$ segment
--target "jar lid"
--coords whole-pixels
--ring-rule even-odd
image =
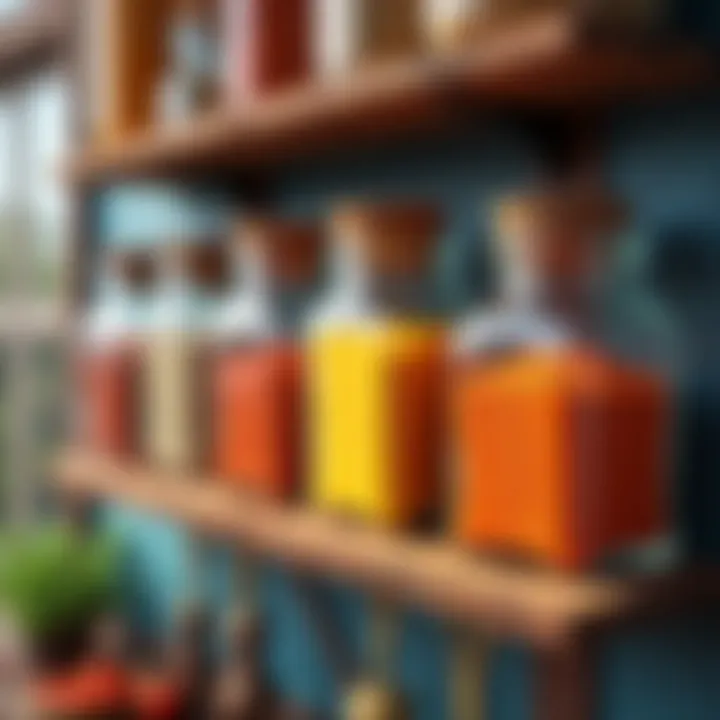
[[[238,244],[260,255],[263,259],[269,275],[282,284],[298,284],[314,280],[318,274],[321,260],[322,242],[322,235],[319,227],[315,223],[265,216],[244,217],[236,223],[234,235]]]
[[[420,238],[424,236],[436,236],[441,227],[442,221],[441,213],[435,205],[420,201],[375,202],[367,201],[351,201],[338,205],[332,213],[331,220],[333,229],[341,232],[345,230],[360,230],[365,234],[382,234],[388,241],[401,234],[412,234]]]
[[[150,287],[155,281],[157,268],[151,253],[148,249],[124,249],[109,252],[106,261],[107,272],[109,277],[119,280],[122,284],[132,290],[141,291]]]
[[[181,16],[210,17],[215,17],[217,12],[217,0],[174,0],[174,12]]]
[[[227,283],[229,275],[229,265],[227,255],[227,247],[217,239],[199,242],[195,241],[175,241],[157,250],[157,261],[161,269],[159,274],[169,277],[182,278],[191,285],[204,290],[219,290]]]
[[[332,214],[330,222],[334,237],[338,243],[355,245],[360,257],[372,271],[387,275],[412,275],[422,271],[430,264],[442,224],[442,214],[436,206],[425,202],[404,201],[400,202],[351,202],[338,206]]]

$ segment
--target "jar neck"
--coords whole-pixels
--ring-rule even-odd
[[[505,269],[501,276],[500,289],[500,301],[505,306],[518,310],[545,314],[556,317],[578,328],[592,321],[598,310],[603,283],[603,278],[600,272],[590,274],[580,277],[572,277],[561,280],[546,278],[525,268],[516,265]]]
[[[360,313],[371,314],[386,312],[411,313],[424,309],[428,304],[428,289],[427,276],[416,273],[402,275],[389,273],[383,274],[372,268],[360,251],[352,243],[338,245],[336,249],[334,274],[336,287],[346,303]]]
[[[251,297],[257,302],[264,305],[271,305],[277,297],[279,290],[276,283],[272,281],[268,260],[263,254],[252,248],[240,247],[233,252],[233,289],[232,294],[237,297]]]

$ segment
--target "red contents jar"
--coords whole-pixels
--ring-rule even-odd
[[[255,97],[301,81],[309,74],[311,59],[311,35],[310,30],[311,0],[224,0],[225,63],[226,93],[230,105],[241,104]]]
[[[130,296],[134,288],[148,281],[151,268],[146,259],[138,254],[112,257],[97,306],[90,315],[77,368],[81,393],[80,436],[83,445],[99,453],[121,457],[133,456],[137,451],[139,441],[138,422],[138,388],[140,369],[140,359],[132,333],[132,324],[130,314]]]
[[[121,457],[132,456],[137,448],[134,424],[136,398],[137,358],[129,345],[123,345],[100,352],[93,352],[82,358],[80,365],[82,381],[84,388],[83,444],[99,453]]]
[[[223,345],[216,358],[213,375],[213,417],[215,470],[219,476],[232,483],[267,497],[286,499],[293,495],[298,483],[302,437],[302,355],[292,338],[292,321],[283,311],[283,301],[291,301],[296,307],[315,279],[319,262],[319,234],[314,227],[281,221],[255,220],[240,225],[236,235],[240,282],[238,292],[229,300],[221,322]]]

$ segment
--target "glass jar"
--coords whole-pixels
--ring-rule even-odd
[[[419,0],[395,0],[388,2],[381,0],[315,0],[314,30],[315,74],[321,77],[330,77],[345,74],[357,68],[398,59],[417,53],[421,45],[421,18]]]
[[[148,334],[144,373],[146,451],[151,462],[167,471],[185,474],[206,469],[208,454],[210,428],[208,347],[211,343],[210,327],[218,299],[217,288],[222,285],[224,257],[219,242],[213,241],[206,244],[188,245],[174,245],[160,252],[160,280],[158,284],[154,311]]]
[[[225,68],[225,81],[227,98],[230,106],[243,105],[248,101],[268,93],[302,82],[309,75],[310,61],[310,0],[224,0]]]
[[[287,499],[295,494],[301,470],[300,454],[303,432],[302,392],[303,356],[294,338],[295,329],[294,314],[300,311],[317,279],[320,259],[320,235],[315,226],[281,220],[255,218],[239,220],[233,237],[236,271],[235,289],[220,312],[218,334],[220,345],[213,367],[214,469],[217,475],[233,484],[265,497]]]
[[[336,259],[334,290],[312,318],[308,338],[308,372],[310,411],[310,497],[315,506],[390,526],[406,526],[423,520],[437,510],[442,400],[443,332],[437,323],[430,321],[428,283],[441,219],[434,208],[421,204],[355,204],[338,209],[330,221]]]
[[[423,11],[425,36],[430,47],[437,51],[470,48],[496,30],[509,27],[518,22],[527,24],[541,20],[551,11],[562,11],[568,22],[575,21],[578,28],[606,34],[643,35],[654,32],[663,26],[666,19],[667,0],[600,0],[593,2],[578,3],[573,0],[424,0]]]
[[[80,420],[80,437],[82,445],[96,452],[113,457],[128,458],[137,454],[139,410],[138,397],[139,365],[139,351],[132,314],[130,296],[132,278],[126,278],[125,273],[131,258],[117,254],[106,259],[106,269],[101,273],[98,302],[88,317],[83,339],[79,368],[79,380],[81,387]]]
[[[522,555],[567,570],[585,569],[666,536],[670,508],[668,474],[672,466],[671,419],[673,382],[670,367],[657,352],[646,353],[654,332],[626,314],[611,312],[604,283],[611,256],[612,241],[621,227],[622,207],[595,187],[568,187],[517,198],[502,204],[497,212],[496,243],[501,269],[501,296],[498,308],[473,315],[457,327],[454,343],[452,434],[456,473],[453,531],[463,544]]]
[[[199,112],[209,109],[216,103],[220,81],[220,47],[216,0],[174,0],[174,8],[166,33],[166,67],[158,98],[158,115],[162,121],[169,122],[188,119]]]
[[[112,143],[152,123],[154,115],[156,89],[161,76],[164,47],[164,35],[169,15],[170,0],[92,0],[86,3],[87,66],[90,73],[90,112],[91,134],[99,144]]]

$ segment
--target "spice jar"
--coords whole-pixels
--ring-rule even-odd
[[[164,36],[169,10],[169,0],[93,0],[86,3],[86,25],[88,57],[87,64],[90,74],[90,116],[91,134],[98,143],[113,143],[153,122],[156,88],[160,79],[163,60]]]
[[[628,34],[643,35],[654,32],[663,26],[667,16],[667,0],[594,0],[578,3],[573,0],[423,0],[424,33],[430,48],[439,51],[473,47],[494,30],[510,27],[513,23],[537,20],[550,11],[562,11],[568,21],[574,20],[580,29],[608,34]]]
[[[419,0],[396,0],[389,2],[382,0],[315,0],[314,33],[315,73],[322,77],[341,75],[360,67],[381,63],[412,55],[419,51],[421,44],[421,11]]]
[[[236,106],[263,95],[301,82],[308,76],[310,64],[310,0],[224,0],[225,89],[229,106]]]
[[[160,253],[160,279],[156,293],[154,316],[150,328],[144,373],[145,415],[147,453],[153,463],[171,472],[188,473],[201,469],[206,465],[210,430],[209,423],[208,349],[213,308],[217,306],[218,289],[222,284],[224,261],[221,244],[214,240],[202,243],[173,245]]]
[[[454,348],[452,433],[457,474],[453,518],[454,533],[465,545],[517,554],[567,570],[585,569],[663,536],[667,531],[670,458],[671,382],[664,367],[641,359],[634,346],[646,344],[648,327],[622,328],[628,317],[608,315],[603,280],[611,255],[611,239],[617,234],[622,216],[620,206],[596,187],[564,187],[503,202],[497,213],[496,246],[501,262],[502,292],[498,309],[473,315],[456,330]]]
[[[422,203],[351,204],[335,211],[330,222],[336,260],[334,290],[312,318],[307,342],[310,413],[310,496],[315,506],[390,526],[411,525],[435,512],[438,496],[438,469],[440,437],[443,336],[438,324],[428,321],[428,281],[440,225],[437,210]]]
[[[216,0],[174,0],[172,17],[167,30],[166,67],[158,98],[158,115],[165,122],[186,119],[213,106],[217,98],[220,78],[220,61],[219,32]]]
[[[301,351],[294,339],[295,325],[289,307],[296,313],[307,299],[318,274],[320,255],[320,235],[314,226],[270,218],[240,219],[233,237],[236,266],[235,289],[220,314],[218,334],[221,345],[213,370],[214,463],[217,474],[238,486],[268,497],[285,500],[296,491],[301,468],[300,455],[303,430],[302,386],[303,360]]]
[[[81,393],[80,431],[82,444],[96,452],[115,457],[128,457],[137,454],[139,417],[138,406],[139,353],[129,296],[134,283],[145,283],[147,279],[147,265],[142,262],[147,259],[136,255],[118,253],[106,258],[104,270],[101,275],[98,303],[90,314],[84,335],[79,366]]]

